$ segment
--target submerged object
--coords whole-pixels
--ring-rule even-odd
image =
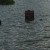
[[[0,26],[1,24],[1,19],[0,21]]]
[[[34,11],[28,10],[26,11],[25,12],[25,21],[27,22],[35,20],[34,19]]]

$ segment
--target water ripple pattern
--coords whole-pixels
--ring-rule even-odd
[[[15,0],[15,4],[13,5],[4,5],[6,6],[2,5],[4,6],[0,5],[0,20],[2,21],[2,25],[0,27],[0,50],[50,50],[50,0],[33,0],[35,1],[31,0]],[[34,21],[30,22],[31,23],[26,23],[25,20],[25,14],[24,14],[26,10],[29,10],[27,9],[34,10],[34,17],[35,17]]]

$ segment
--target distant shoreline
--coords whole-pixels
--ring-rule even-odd
[[[12,5],[16,2],[15,1],[11,0],[0,0],[0,5]]]

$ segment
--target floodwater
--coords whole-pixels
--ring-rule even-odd
[[[0,20],[2,21],[2,25],[0,27],[0,50],[50,50],[50,0],[15,0],[15,4],[13,5],[0,5]],[[29,22],[31,23],[26,23],[25,20],[25,11],[29,9],[30,10],[34,10],[34,17],[35,17],[34,21]]]

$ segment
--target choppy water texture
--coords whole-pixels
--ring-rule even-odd
[[[8,5],[10,6],[4,5],[6,6],[2,5],[4,6],[0,5],[0,20],[2,20],[2,25],[0,27],[0,50],[50,50],[50,0],[15,0],[15,4],[13,5]],[[30,22],[31,23],[26,23],[25,20],[25,15],[24,17],[25,13],[24,15],[25,11],[25,10],[29,10],[27,9],[34,10],[34,14],[35,12],[34,17],[35,17],[34,21]]]

